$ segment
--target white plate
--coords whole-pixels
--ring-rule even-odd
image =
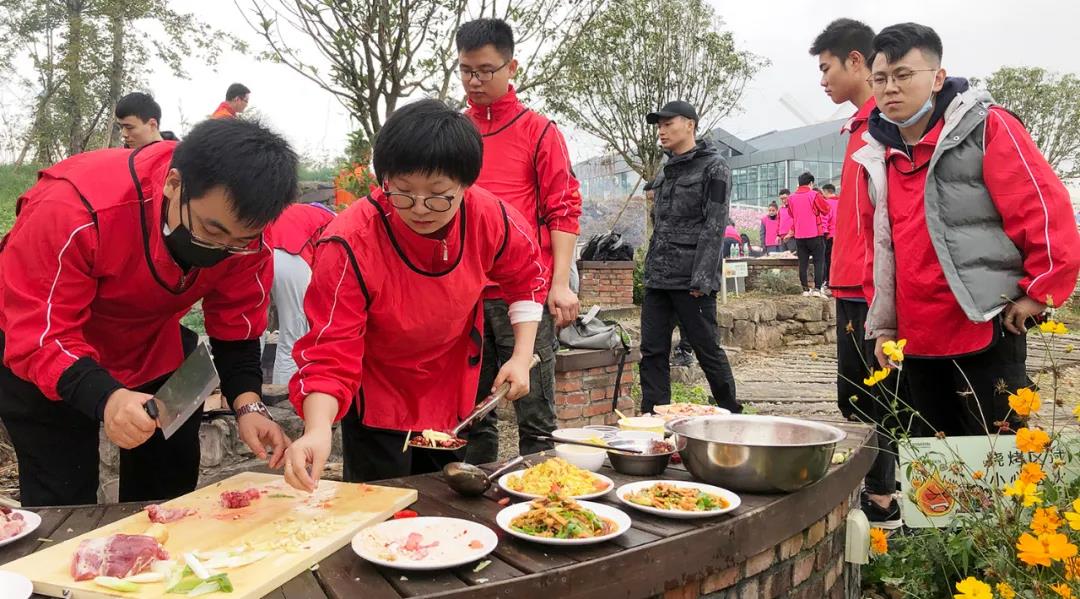
[[[571,497],[577,500],[598,498],[608,493],[614,489],[614,481],[604,475],[596,473],[589,473],[596,478],[607,485],[603,490],[581,495],[575,495]],[[520,498],[531,499],[542,497],[541,495],[526,493],[511,489],[508,485],[509,477],[515,475],[521,475],[523,471],[518,471],[502,475],[498,480],[498,486],[508,493]]]
[[[621,502],[628,506],[648,513],[665,517],[680,519],[691,519],[712,517],[730,512],[738,508],[741,503],[739,496],[732,492],[722,488],[702,483],[687,481],[651,480],[630,483],[623,485],[616,491],[616,495]],[[665,510],[633,503],[626,498],[627,495],[652,486],[658,483],[664,483],[684,488],[692,488],[722,497],[729,503],[728,507],[720,510],[700,511]]]
[[[7,599],[26,599],[30,597],[33,592],[33,586],[30,580],[22,575],[11,572],[0,570],[0,597]]]
[[[377,565],[404,570],[437,570],[455,567],[479,560],[493,551],[499,541],[495,532],[483,525],[463,519],[440,517],[418,517],[386,521],[361,531],[352,538],[352,549],[361,557]],[[424,536],[423,545],[438,540],[439,546],[433,548],[426,557],[418,560],[402,555],[394,560],[388,559],[380,549],[385,543],[397,541],[403,543],[410,533],[418,533]],[[483,545],[479,548],[469,548],[469,542],[477,539]]]
[[[617,527],[616,531],[605,536],[580,539],[563,539],[532,536],[513,529],[509,524],[513,519],[529,510],[531,502],[519,503],[505,507],[497,514],[496,521],[500,528],[510,535],[526,540],[543,544],[558,545],[585,545],[603,542],[615,538],[627,531],[631,526],[631,519],[627,514],[616,508],[601,504],[585,501],[577,502],[584,508],[593,511],[596,515],[613,521]]]
[[[41,517],[36,513],[18,509],[11,510],[22,515],[24,522],[22,531],[18,534],[12,537],[0,541],[0,547],[16,541],[28,535],[40,526],[41,522]]]

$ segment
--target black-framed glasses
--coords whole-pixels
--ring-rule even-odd
[[[469,83],[473,77],[482,82],[487,82],[492,80],[495,73],[506,67],[512,60],[508,60],[500,66],[490,71],[479,70],[481,71],[475,71],[463,68],[459,71],[462,79],[465,83]]]
[[[455,195],[438,195],[424,196],[401,192],[393,192],[384,187],[384,191],[393,206],[398,209],[411,209],[419,200],[429,210],[436,212],[445,212],[451,209]]]
[[[902,88],[909,84],[916,72],[936,72],[938,68],[930,68],[926,69],[901,70],[890,74],[881,73],[873,75],[866,80],[875,90],[885,89],[890,79],[899,87]]]
[[[250,255],[260,253],[262,244],[262,235],[260,232],[259,242],[254,248],[248,247],[240,247],[205,239],[198,236],[194,231],[190,197],[187,193],[186,185],[182,183],[181,192],[181,206],[186,208],[188,223],[184,225],[183,218],[184,210],[181,210],[181,224],[187,228],[191,239],[192,244],[207,249],[225,251],[231,254],[238,255]]]

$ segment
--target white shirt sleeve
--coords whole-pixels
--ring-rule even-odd
[[[526,300],[510,303],[508,311],[509,318],[512,325],[522,322],[537,322],[541,321],[543,313],[543,305],[537,302]]]

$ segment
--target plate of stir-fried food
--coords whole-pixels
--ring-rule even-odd
[[[579,468],[560,458],[556,457],[519,472],[508,473],[499,478],[498,485],[506,492],[519,497],[531,499],[544,497],[553,492],[577,499],[590,499],[603,496],[614,488],[614,482],[608,477]]]
[[[652,514],[674,518],[692,518],[711,517],[730,512],[740,506],[741,500],[735,493],[715,486],[690,481],[665,481],[653,480],[625,484],[615,492],[620,501],[629,506]]]
[[[553,493],[545,497],[506,507],[497,514],[496,522],[507,533],[516,537],[544,544],[561,545],[583,545],[603,542],[618,536],[630,528],[631,521],[628,515],[616,508],[592,502],[575,500],[563,495]]]

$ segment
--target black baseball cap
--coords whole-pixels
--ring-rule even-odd
[[[660,119],[678,116],[682,116],[697,122],[699,118],[695,108],[692,104],[679,100],[666,103],[659,111],[650,112],[646,116],[646,122],[649,124],[657,124]]]

